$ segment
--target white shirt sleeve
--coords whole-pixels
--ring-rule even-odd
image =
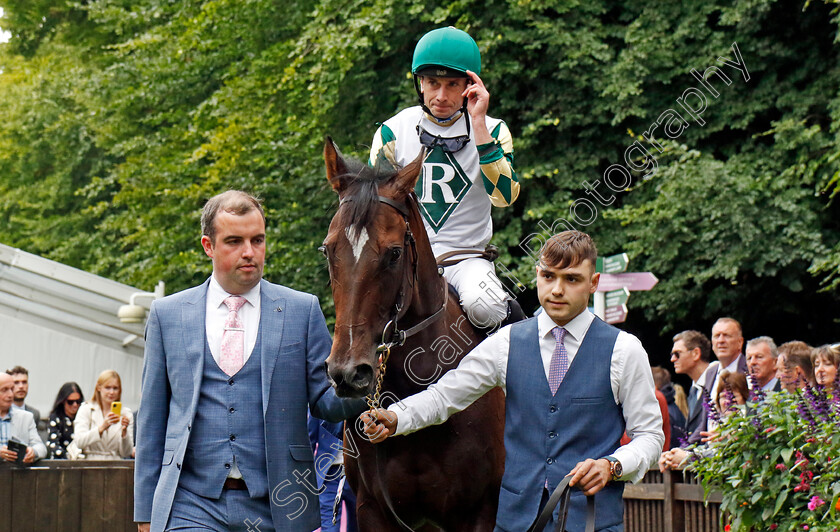
[[[481,343],[463,358],[457,367],[446,373],[437,383],[433,384],[427,389],[391,405],[389,409],[397,414],[397,428],[395,435],[407,434],[428,426],[443,423],[453,414],[466,408],[494,387],[499,386],[504,388],[510,339],[510,327],[505,327]]]
[[[622,479],[636,483],[642,479],[649,468],[656,464],[664,444],[663,422],[658,402],[655,395],[654,385],[647,354],[639,340],[634,336],[622,331],[616,341],[610,368],[611,386],[617,403],[622,405],[626,425],[625,430],[631,442],[618,448],[612,455],[621,462],[623,470]]]

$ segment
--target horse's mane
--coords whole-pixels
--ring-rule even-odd
[[[354,158],[348,158],[344,161],[347,169],[346,173],[338,177],[338,179],[347,179],[347,184],[343,196],[347,206],[339,211],[339,223],[346,227],[353,227],[357,234],[368,225],[375,215],[380,203],[378,198],[379,194],[378,187],[392,178],[398,172],[387,165],[381,164],[371,167]]]

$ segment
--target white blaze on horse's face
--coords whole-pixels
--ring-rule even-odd
[[[353,252],[356,262],[358,262],[365,245],[369,241],[369,236],[365,227],[357,235],[355,227],[352,226],[345,229],[345,233],[353,249]]]

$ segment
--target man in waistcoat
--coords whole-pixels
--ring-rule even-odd
[[[496,531],[519,532],[529,529],[551,493],[567,474],[573,474],[571,484],[582,489],[573,491],[567,529],[572,532],[585,530],[585,495],[596,495],[596,531],[623,531],[623,481],[639,481],[658,458],[664,442],[662,420],[646,352],[637,338],[603,322],[587,309],[589,296],[597,290],[599,274],[595,272],[597,249],[588,234],[568,230],[549,239],[541,251],[536,271],[538,297],[543,310],[538,316],[506,327],[477,346],[461,363],[426,390],[378,412],[376,422],[365,412],[366,431],[375,443],[391,435],[406,434],[444,421],[498,385],[506,392],[505,446],[507,451],[496,522]],[[624,446],[619,444],[624,430],[632,440]],[[553,521],[545,530],[554,530]]]
[[[138,417],[135,475],[135,517],[140,531],[186,530],[191,531],[311,531],[319,526],[318,495],[307,429],[307,406],[319,417],[336,421],[357,415],[364,407],[363,401],[339,401],[326,379],[324,364],[332,343],[316,297],[262,280],[265,251],[265,217],[260,201],[243,192],[228,191],[208,200],[201,217],[203,249],[212,260],[213,275],[201,285],[153,302],[147,323],[141,406]]]

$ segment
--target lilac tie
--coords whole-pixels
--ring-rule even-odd
[[[245,337],[243,325],[238,313],[239,309],[243,306],[246,301],[244,297],[236,295],[227,297],[224,301],[229,310],[224,326],[224,330],[222,335],[220,361],[219,365],[222,370],[230,376],[234,375],[240,370],[244,363],[244,339]]]
[[[563,327],[555,327],[551,331],[556,340],[555,348],[551,358],[548,381],[552,394],[556,393],[568,370],[569,364],[567,353],[564,343],[564,338],[567,332]]]

